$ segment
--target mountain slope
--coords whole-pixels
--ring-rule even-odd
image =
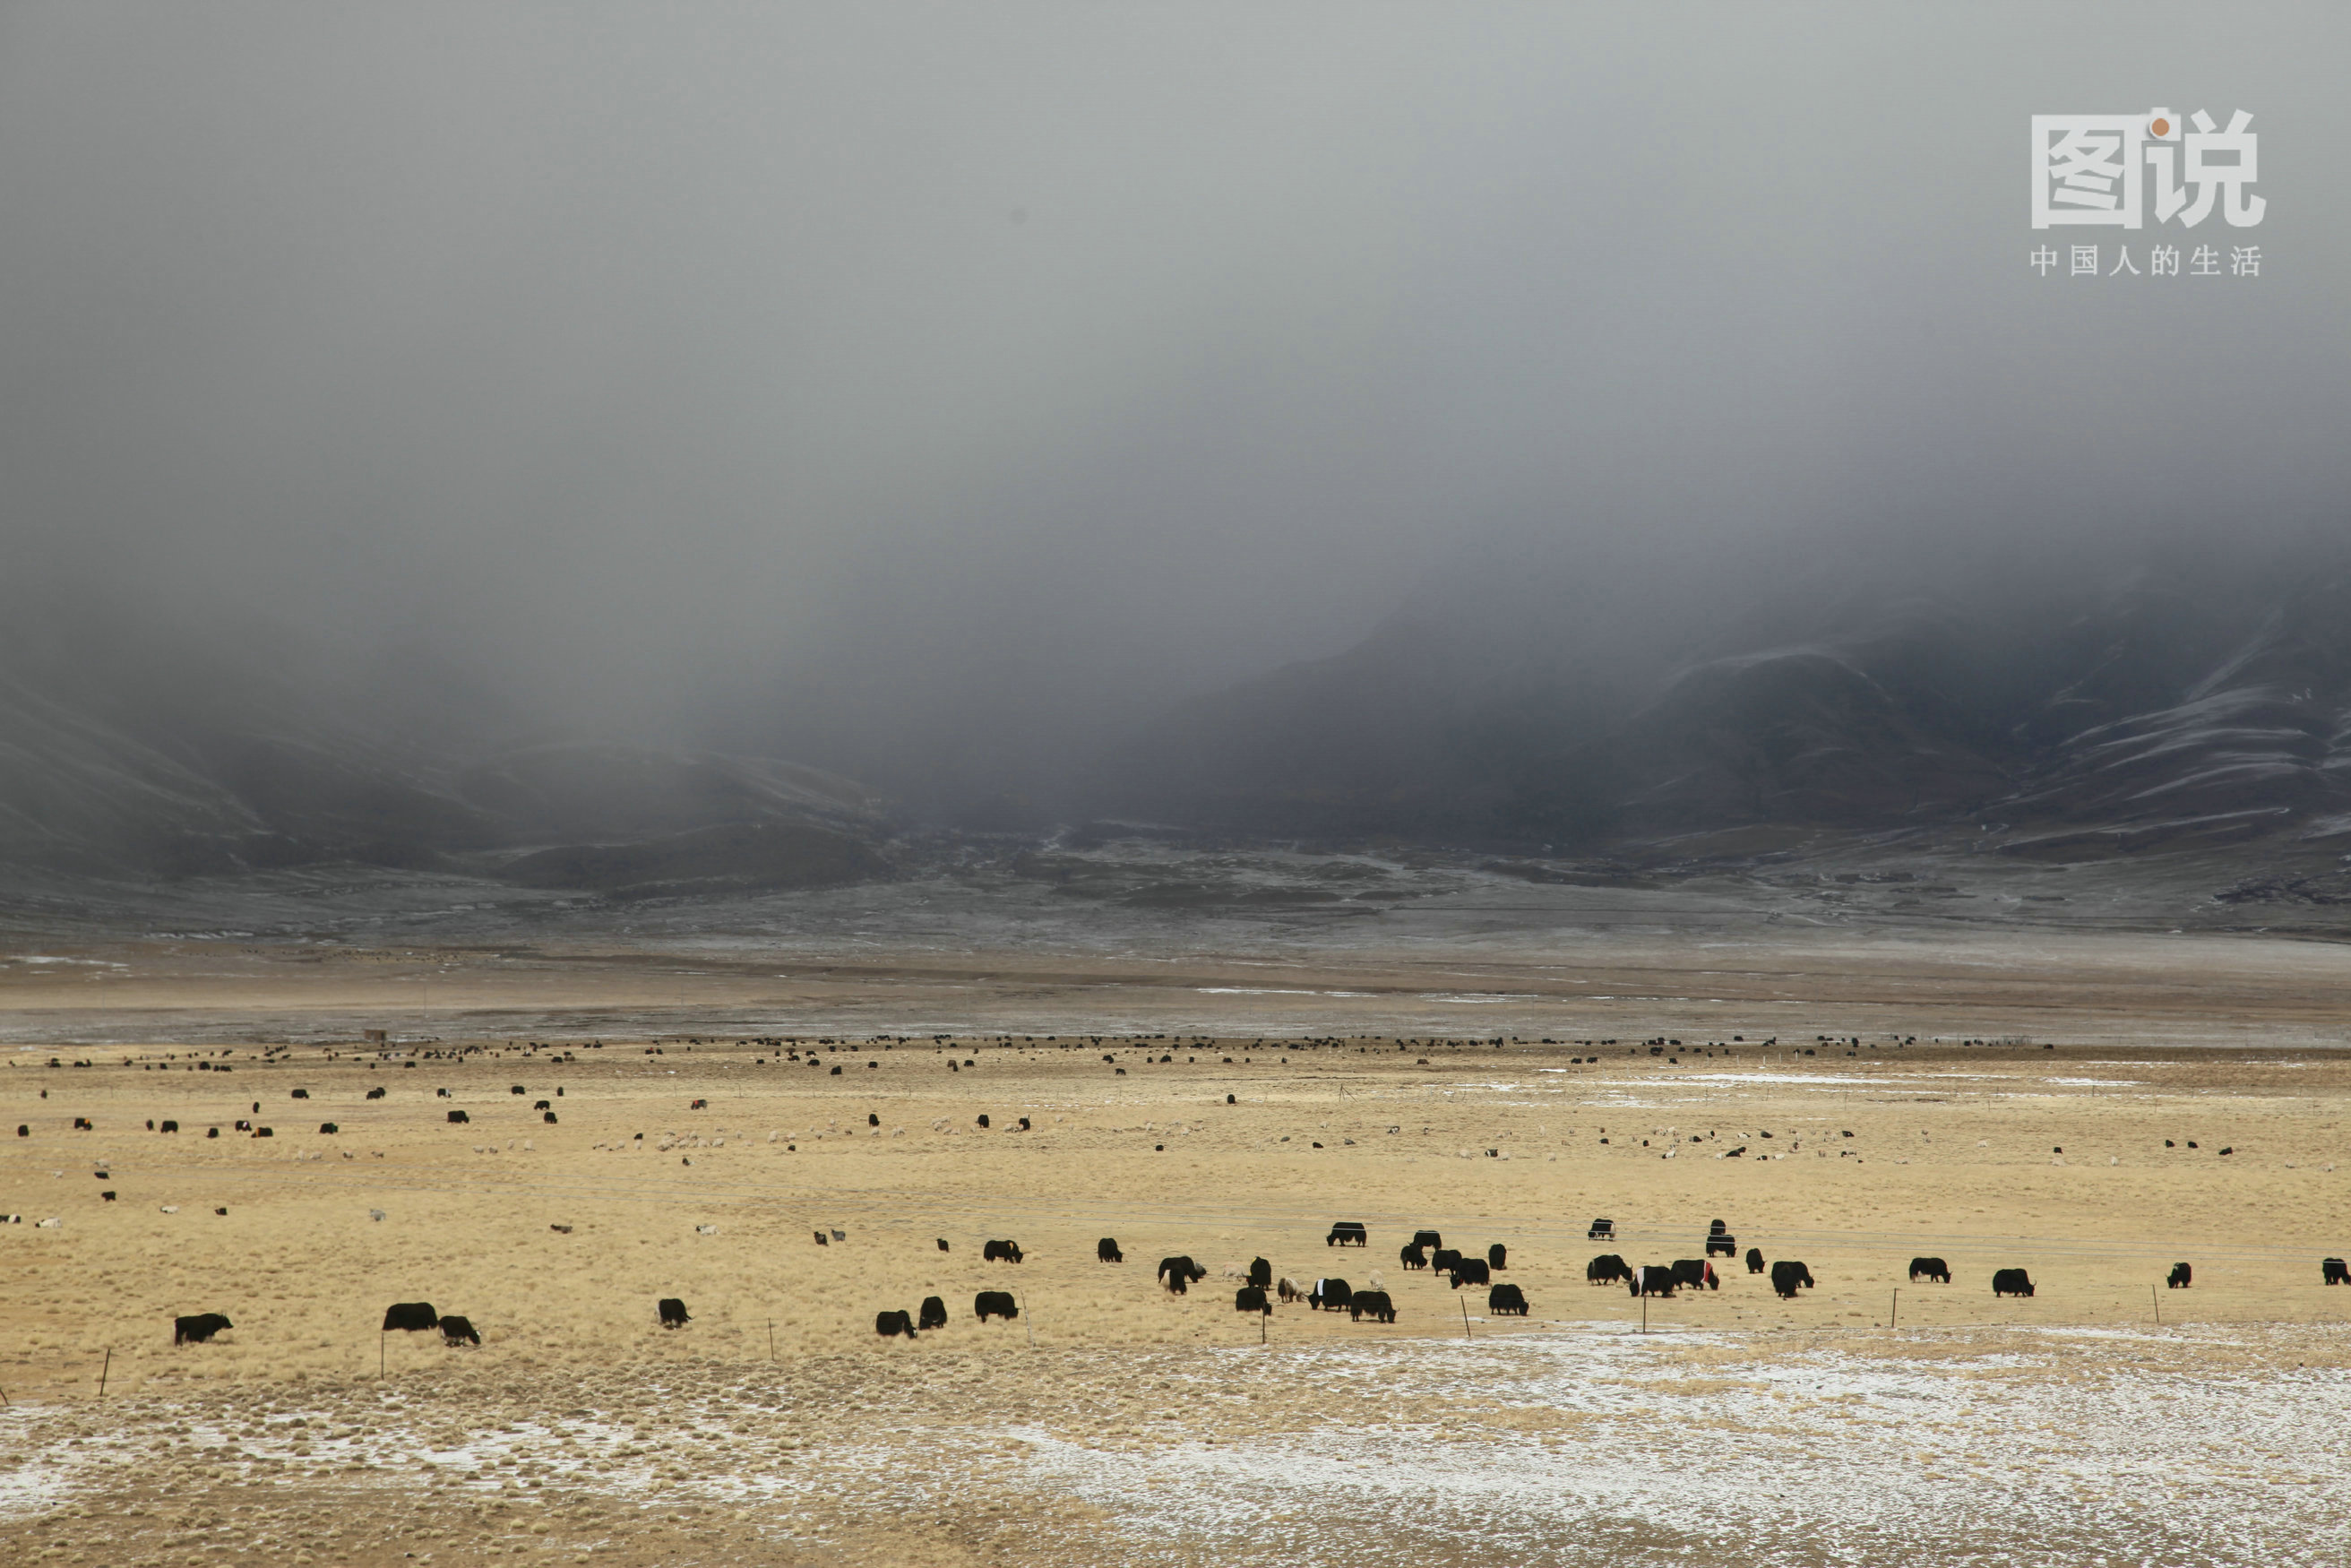
[[[19,680],[0,680],[0,863],[76,876],[162,880],[338,862],[463,871],[546,885],[606,886],[619,866],[633,866],[626,883],[726,882],[729,886],[790,885],[888,874],[874,846],[889,831],[878,796],[851,780],[779,760],[633,747],[542,745],[474,756],[369,732],[346,714],[265,683],[212,686],[210,701],[98,700],[86,690],[46,694]],[[715,862],[724,845],[739,852],[732,868]],[[606,868],[563,881],[562,866]]]
[[[1501,845],[1583,848],[1768,824],[1871,831],[1993,821],[2040,839],[2146,844],[2172,834],[2314,832],[2351,808],[2351,577],[2332,558],[2229,575],[2142,570],[2008,596],[1856,590],[1807,605],[1761,598],[1743,613],[1690,614],[1668,601],[1648,618],[1636,660],[1629,621],[1523,615],[1467,637],[1400,618],[1344,653],[1200,699],[1114,749],[1097,778],[1096,809],[1236,832],[1430,838]],[[1657,626],[1688,627],[1678,642],[1656,636]]]

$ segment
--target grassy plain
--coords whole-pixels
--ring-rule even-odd
[[[1634,1426],[1671,1418],[1667,1473],[1801,1438],[1822,1463],[1865,1464],[1844,1401],[1888,1366],[1965,1406],[1986,1377],[2040,1399],[2128,1377],[2133,1401],[2196,1383],[2314,1384],[2312,1412],[2344,1401],[2351,1291],[2321,1285],[2320,1258],[2351,1253],[2343,1111],[2351,1066],[2325,1041],[2331,954],[2213,945],[2208,984],[2174,967],[2106,978],[1882,958],[1862,998],[1849,971],[1808,1002],[1784,966],[1683,978],[1705,1003],[1544,998],[1541,976],[1480,979],[1521,998],[1440,1040],[1403,1002],[1364,1000],[1370,958],[1252,978],[1201,965],[1151,1039],[1068,1032],[1089,975],[1001,956],[910,976],[829,969],[851,1035],[797,1026],[797,1047],[684,1026],[652,1031],[225,1043],[219,991],[185,996],[189,1038],[19,1050],[0,1076],[0,1555],[72,1562],[468,1562],[515,1553],[619,1562],[1354,1561],[1495,1559],[1478,1532],[1316,1535],[1316,1497],[1389,1518],[1364,1465],[1416,1495],[1455,1498],[1441,1455],[1522,1456],[1562,1519],[1512,1537],[1527,1563],[1688,1546],[1692,1528],[1615,1491],[1566,1503]],[[1583,1278],[1599,1250],[1644,1264],[1695,1256],[1714,1218],[1768,1258],[1805,1260],[1818,1286],[1789,1302],[1723,1260],[1721,1290],[1648,1306]],[[1263,1255],[1280,1275],[1380,1280],[1400,1307],[1393,1327],[1296,1308],[1238,1315],[1224,1271]],[[1499,1241],[1533,1312],[1508,1321],[1395,1255],[1419,1228],[1479,1250]],[[993,1030],[874,1040],[873,999],[896,987],[977,988]],[[2160,1515],[2156,1488],[2104,1537],[2168,1548],[2295,1527],[2298,1514]],[[1917,1478],[2010,1463],[2058,1425],[2036,1416],[1982,1455],[1940,1458],[1916,1422],[1892,1437]],[[1219,1031],[1212,1014],[1266,996],[1340,1017],[1344,1033]],[[1894,1529],[1859,1556],[1759,1513],[1778,1561],[1904,1560],[1918,1539]],[[480,1349],[376,1330],[387,1303],[419,1299],[473,1319]],[[2004,1482],[2011,1521],[2057,1509],[2062,1443]],[[910,1342],[876,1339],[873,1313],[944,1297],[950,1325]],[[1249,1483],[1295,1493],[1236,1515],[1214,1467],[1239,1448]],[[1797,1374],[1828,1379],[1802,1417],[1740,1403]],[[2343,1457],[2280,1449],[2253,1480],[2291,1490]],[[492,964],[443,965],[479,1019],[499,994]],[[171,1318],[211,1310],[236,1323],[213,1345],[173,1347]],[[1153,1265],[1181,1252],[1210,1269],[1184,1298],[1157,1288]],[[1517,1383],[1562,1356],[1591,1355],[1569,1393]],[[311,970],[266,998],[354,1007]],[[978,1290],[1015,1291],[1019,1322],[975,1322]],[[1994,1268],[2028,1268],[2034,1298],[1994,1299]],[[1907,1280],[1918,1253],[1950,1262],[1949,1287]],[[1364,1252],[1324,1244],[1334,1219],[1369,1227]],[[683,1297],[695,1322],[664,1332],[654,1301]],[[991,1238],[1018,1239],[1022,1264],[983,1262]],[[1396,997],[1464,985],[1420,973]],[[2173,1262],[2194,1264],[2191,1290],[2162,1288]],[[2192,1456],[2179,1475],[2232,1485]]]

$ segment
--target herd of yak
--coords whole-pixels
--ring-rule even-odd
[[[1225,1272],[1244,1281],[1234,1292],[1236,1312],[1271,1315],[1275,1299],[1393,1324],[1397,1309],[1374,1273],[1372,1289],[1355,1290],[1343,1278],[1275,1279],[1270,1260],[1258,1256],[1244,1271],[1232,1265]],[[1738,1256],[1736,1239],[1718,1218],[1712,1222],[1702,1258],[1635,1267],[1614,1253],[1596,1255],[1586,1267],[1586,1280],[1593,1286],[1625,1282],[1634,1297],[1673,1296],[1681,1289],[1719,1290],[1712,1258]],[[1423,1229],[1399,1250],[1402,1267],[1446,1274],[1456,1291],[1466,1285],[1487,1285],[1489,1315],[1525,1317],[1530,1307],[1520,1286],[1490,1278],[1507,1267],[1507,1248],[1494,1243],[1482,1260],[1444,1246],[1438,1231]],[[480,1334],[466,1316],[439,1314],[428,1301],[390,1306],[381,1331],[441,1332],[447,1344],[481,1344]],[[876,1313],[875,1331],[885,1338],[946,1327],[949,1317],[943,1297],[929,1296],[915,1312],[888,1310]],[[1165,1291],[1181,1296],[1207,1274],[1188,1254],[1162,1258],[1156,1274]],[[225,1314],[210,1312],[175,1318],[174,1343],[204,1343],[234,1325]],[[1768,1265],[1771,1286],[1785,1300],[1815,1284],[1804,1262],[1783,1259]],[[978,1321],[1019,1319],[1019,1302],[1008,1291],[981,1291],[973,1299]],[[1991,1284],[1995,1296],[2033,1297],[2036,1288],[2024,1269],[1995,1270]],[[1952,1272],[1941,1258],[1917,1257],[1910,1260],[1909,1280],[1949,1284]],[[1368,1247],[1368,1229],[1359,1222],[1339,1221],[1326,1238],[1326,1247]],[[1019,1264],[1025,1256],[1016,1241],[990,1239],[983,1246],[984,1261]],[[691,1321],[683,1299],[663,1297],[656,1305],[660,1325],[672,1330]],[[2341,1257],[2322,1260],[2324,1283],[2351,1285],[2351,1266]],[[1115,1238],[1104,1237],[1096,1244],[1099,1262],[1121,1265],[1124,1256]],[[2192,1284],[2192,1266],[2179,1261],[2166,1279],[2170,1289]],[[1614,1221],[1596,1218],[1587,1232],[1591,1239],[1614,1239]],[[1761,1249],[1750,1247],[1744,1258],[1749,1274],[1765,1273],[1768,1266]],[[938,1239],[939,1251],[950,1250],[948,1240]],[[818,1245],[832,1239],[818,1230]]]

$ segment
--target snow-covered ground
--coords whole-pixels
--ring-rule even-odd
[[[1613,1327],[1472,1340],[1079,1359],[1044,1368],[1051,1396],[1011,1366],[907,1369],[852,1391],[817,1371],[662,1382],[600,1378],[568,1409],[360,1386],[278,1404],[265,1416],[197,1401],[144,1400],[109,1422],[53,1408],[0,1412],[0,1520],[95,1501],[128,1480],[248,1485],[264,1478],[382,1497],[381,1488],[427,1486],[447,1500],[549,1506],[558,1542],[651,1511],[716,1508],[777,1547],[897,1518],[1032,1520],[1031,1560],[1061,1563],[1108,1551],[1124,1563],[1580,1564],[1681,1558],[1801,1564],[2339,1564],[2351,1551],[2343,1487],[2351,1476],[2351,1328],[2333,1327],[1837,1335],[1637,1333]],[[1092,1521],[1085,1537],[1048,1536],[1074,1503]]]
[[[1254,1561],[1574,1563],[1687,1552],[1740,1562],[1844,1563],[2341,1563],[2351,1552],[2351,1374],[2299,1369],[2273,1359],[2182,1375],[2202,1335],[2067,1331],[1976,1351],[1956,1339],[1928,1358],[1817,1348],[1791,1353],[1764,1342],[1597,1331],[1513,1338],[1474,1347],[1430,1343],[1296,1353],[1289,1375],[1372,1389],[1393,1408],[1390,1421],[1333,1424],[1303,1434],[1182,1442],[1149,1458],[1034,1433],[1037,1476],[1110,1512],[1134,1541],[1133,1562]],[[2239,1334],[2228,1351],[2285,1349]]]

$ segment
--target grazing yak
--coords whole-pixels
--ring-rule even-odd
[[[919,1328],[928,1330],[945,1327],[947,1322],[947,1312],[943,1298],[935,1295],[924,1299],[919,1309]]]
[[[1644,1266],[1634,1270],[1629,1284],[1629,1293],[1636,1297],[1654,1296],[1672,1297],[1680,1282],[1671,1268],[1657,1266]]]
[[[1244,1312],[1254,1312],[1270,1316],[1273,1309],[1268,1300],[1265,1288],[1252,1283],[1242,1287],[1236,1291],[1235,1311]]]
[[[1587,1265],[1587,1281],[1597,1286],[1631,1279],[1632,1270],[1620,1255],[1604,1254],[1593,1258]]]
[[[364,1098],[371,1101],[382,1099],[386,1097],[386,1089],[381,1086],[376,1086],[367,1091]]]
[[[1326,1239],[1326,1246],[1368,1246],[1368,1236],[1366,1228],[1361,1222],[1339,1221],[1334,1223]]]
[[[1449,1272],[1459,1265],[1462,1256],[1457,1249],[1443,1249],[1435,1252],[1431,1259],[1431,1266],[1436,1272]]]
[[[190,1343],[208,1343],[218,1331],[235,1327],[230,1319],[220,1312],[175,1317],[174,1345]]]
[[[1946,1284],[1950,1283],[1950,1272],[1945,1260],[1938,1257],[1915,1257],[1909,1263],[1908,1276],[1911,1282],[1915,1283],[1924,1278],[1935,1282]]]
[[[1613,1219],[1596,1217],[1592,1222],[1588,1233],[1588,1239],[1614,1239],[1614,1230]]]
[[[657,1302],[657,1310],[661,1326],[666,1329],[673,1329],[691,1322],[684,1301],[677,1298],[664,1298]]]
[[[1395,1320],[1395,1309],[1388,1293],[1379,1290],[1368,1290],[1353,1293],[1347,1303],[1352,1321],[1360,1322],[1365,1315],[1384,1323],[1393,1323]]]
[[[2177,1262],[2173,1267],[2167,1280],[2167,1287],[2175,1289],[2190,1287],[2192,1280],[2192,1268],[2188,1262]]]
[[[461,1342],[468,1343],[477,1347],[481,1344],[480,1335],[466,1317],[460,1315],[448,1315],[441,1318],[438,1325],[447,1344],[454,1346]]]
[[[1280,1300],[1288,1302],[1305,1300],[1307,1295],[1306,1288],[1291,1278],[1284,1276],[1278,1281],[1277,1293]]]
[[[1164,1257],[1157,1270],[1158,1278],[1171,1293],[1185,1294],[1190,1284],[1205,1278],[1207,1270],[1196,1263],[1188,1255]]]
[[[1520,1287],[1513,1282],[1493,1285],[1489,1293],[1488,1309],[1489,1315],[1528,1315],[1529,1307]]]
[[[1259,1256],[1253,1259],[1247,1274],[1248,1284],[1260,1290],[1269,1289],[1272,1283],[1272,1270],[1269,1260]]]
[[[439,1324],[439,1315],[429,1302],[395,1303],[387,1309],[382,1324],[382,1331],[421,1332],[434,1330]]]
[[[1099,1239],[1097,1245],[1097,1258],[1100,1262],[1110,1264],[1123,1263],[1123,1253],[1115,1239],[1108,1236]]]
[[[1783,1299],[1793,1299],[1798,1290],[1813,1288],[1814,1281],[1805,1265],[1801,1261],[1783,1260],[1772,1264],[1771,1273],[1771,1288]]]
[[[1677,1260],[1671,1266],[1677,1281],[1694,1289],[1719,1290],[1719,1281],[1709,1262],[1702,1260]]]
[[[1492,1270],[1500,1271],[1506,1270],[1507,1249],[1504,1244],[1495,1243],[1490,1246],[1488,1251],[1488,1264]]]
[[[1344,1279],[1324,1278],[1318,1279],[1309,1297],[1309,1304],[1317,1310],[1343,1311],[1348,1309],[1354,1292]]]
[[[2035,1287],[2024,1269],[2004,1269],[1994,1271],[1993,1287],[1996,1297],[2012,1295],[2030,1298],[2035,1294]]]
[[[1431,1228],[1416,1231],[1412,1240],[1412,1246],[1427,1248],[1432,1251],[1442,1248],[1443,1244],[1440,1233]]]
[[[1751,1274],[1763,1273],[1766,1267],[1765,1260],[1759,1248],[1750,1248],[1746,1254],[1746,1264],[1748,1271]]]
[[[1483,1260],[1464,1259],[1458,1260],[1451,1272],[1451,1287],[1458,1291],[1464,1283],[1483,1285],[1490,1283],[1490,1269]]]
[[[1735,1236],[1721,1231],[1708,1236],[1704,1246],[1705,1256],[1709,1259],[1717,1255],[1734,1258],[1738,1252]]]
[[[1425,1270],[1429,1266],[1425,1246],[1417,1243],[1405,1245],[1400,1250],[1398,1260],[1405,1270]]]
[[[910,1340],[917,1337],[914,1322],[906,1312],[900,1310],[878,1312],[875,1320],[875,1331],[881,1337],[895,1337],[902,1334]]]
[[[1022,1261],[1023,1253],[1016,1242],[1008,1240],[990,1240],[985,1243],[983,1253],[983,1261],[1004,1261],[1017,1264]]]
[[[452,1110],[446,1113],[447,1124],[470,1124],[470,1117],[465,1110]]]
[[[2329,1286],[2340,1284],[2351,1285],[2351,1268],[2343,1258],[2322,1259],[2323,1283]]]
[[[1004,1291],[986,1291],[975,1293],[974,1309],[976,1316],[984,1323],[993,1315],[1010,1321],[1019,1318],[1019,1307],[1011,1293]]]

